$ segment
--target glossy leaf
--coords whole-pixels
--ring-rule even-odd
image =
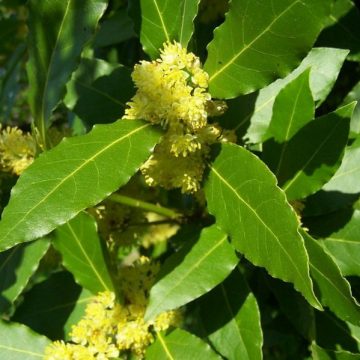
[[[260,314],[256,299],[254,295],[250,290],[244,278],[238,269],[236,269],[226,280],[200,299],[200,310],[203,323],[206,330],[206,334],[214,348],[223,356],[227,359],[232,360],[242,359],[243,360],[262,360],[262,347],[263,339],[260,321]]]
[[[1,335],[0,340],[0,358],[6,360],[42,360],[44,355],[44,349],[51,343],[46,337],[36,334],[32,330],[21,324],[9,323],[0,320],[0,331]]]
[[[156,128],[141,121],[127,120],[122,120],[113,124],[95,126],[91,132],[85,135],[63,140],[59,145],[51,150],[40,155],[30,167],[22,174],[12,192],[12,196],[8,205],[4,210],[0,224],[0,249],[4,250],[21,242],[30,241],[45,235],[74,217],[82,210],[97,203],[126,183],[150,154],[151,150],[159,139],[159,133]]]
[[[289,200],[300,199],[305,197],[321,189],[324,184],[332,177],[340,165],[348,138],[350,118],[354,108],[354,102],[333,112],[311,122],[300,130],[291,140],[284,144],[279,144],[272,140],[270,140],[264,144],[264,160],[270,168],[277,176],[279,183],[285,192]]]
[[[354,354],[349,352],[343,351],[336,351],[326,350],[320,347],[315,344],[312,344],[311,348],[312,352],[312,359],[315,360],[360,360],[360,354]]]
[[[200,237],[194,245],[185,247],[168,259],[165,263],[159,276],[159,280],[152,288],[150,292],[150,298],[148,307],[145,317],[148,319],[154,318],[161,312],[179,307],[199,297],[213,288],[226,278],[236,265],[238,261],[235,251],[228,241],[228,236],[215,225],[201,231]]]
[[[257,143],[268,139],[270,134],[266,135],[267,130],[272,117],[273,105],[276,97],[281,90],[298,76],[305,70],[310,67],[310,74],[309,83],[313,98],[318,106],[325,100],[336,80],[340,71],[342,65],[348,53],[348,50],[325,48],[313,48],[296,69],[285,78],[277,80],[266,87],[260,90],[254,106],[246,117],[251,118],[251,124],[246,135],[246,139],[251,143]]]
[[[36,126],[43,139],[53,110],[64,94],[65,85],[78,62],[80,54],[85,44],[91,37],[99,20],[106,8],[108,2],[104,0],[62,0],[42,1],[32,0],[28,3],[30,8],[29,33],[29,60],[27,69],[29,80],[29,101]]]
[[[91,294],[85,293],[86,297],[80,298],[82,291],[81,287],[76,284],[72,275],[67,272],[62,271],[52,275],[48,278],[34,286],[31,290],[24,294],[23,300],[11,320],[22,323],[30,327],[38,333],[45,335],[54,340],[64,338],[66,335],[65,326],[77,305],[77,301],[85,303],[91,299]]]
[[[181,360],[185,359],[208,360],[220,360],[221,358],[211,349],[209,345],[190,333],[181,329],[177,329],[166,335],[163,333],[157,333],[157,340],[148,349],[146,353],[146,360]]]
[[[45,254],[49,247],[50,243],[48,239],[44,238],[29,244],[21,244],[0,254],[0,312],[6,311],[22,292],[37,269],[40,261]]]
[[[205,191],[208,204],[209,212],[215,216],[217,223],[225,232],[229,233],[234,247],[255,265],[265,267],[270,275],[292,283],[314,307],[321,308],[314,294],[310,277],[308,257],[301,237],[298,232],[298,221],[295,214],[290,206],[286,201],[285,195],[276,185],[276,179],[266,166],[253,154],[241,147],[231,144],[223,144],[219,154],[210,168],[210,173],[205,186]]]
[[[124,113],[126,102],[130,100],[134,93],[134,88],[130,70],[122,66],[117,65],[113,65],[103,60],[83,58],[79,66],[72,76],[71,80],[67,85],[67,93],[64,102],[66,106],[80,117],[89,127],[94,124],[99,123],[109,123],[121,118]]]
[[[360,36],[359,32],[360,12],[357,6],[350,0],[337,0],[332,7],[330,18],[332,25],[326,28],[320,35],[318,42],[320,45],[337,47],[338,48],[350,49],[350,53],[348,59],[356,61],[360,61]]]
[[[193,32],[193,22],[197,12],[199,0],[181,0],[174,3],[167,0],[141,0],[141,10],[142,22],[140,35],[140,39],[144,49],[152,58],[157,58],[164,42],[175,40],[179,42],[186,48]]]
[[[319,291],[319,296],[323,305],[327,306],[340,318],[356,325],[360,325],[360,307],[356,300],[352,297],[350,286],[346,279],[342,275],[340,270],[332,258],[317,241],[313,239],[310,235],[303,231],[302,233],[309,256],[310,262],[310,270]]]
[[[102,291],[114,291],[111,277],[109,273],[104,255],[102,249],[100,239],[97,232],[97,226],[95,221],[88,213],[82,212],[65,224],[57,228],[55,232],[55,237],[53,243],[56,249],[61,253],[64,266],[74,275],[76,281],[82,286],[95,294]]]
[[[270,0],[257,1],[251,0],[239,0],[230,2],[230,9],[226,16],[226,20],[214,33],[214,40],[208,45],[208,57],[204,68],[210,74],[209,87],[212,97],[223,98],[232,98],[242,94],[246,94],[264,87],[279,77],[283,77],[295,67],[305,52],[309,51],[322,27],[322,23],[329,10],[330,2],[322,0],[308,0],[304,1],[292,0],[279,1],[275,2]]]
[[[332,255],[340,269],[343,275],[347,276],[351,275],[360,276],[360,210],[355,210],[349,222],[345,224],[343,228],[327,237],[322,242],[322,243]]]
[[[309,76],[310,70],[306,70],[281,90],[277,96],[274,103],[272,117],[268,131],[277,143],[285,143],[291,139],[297,132],[314,118],[315,110],[314,103],[309,85]],[[286,151],[286,144],[283,144],[281,154]]]

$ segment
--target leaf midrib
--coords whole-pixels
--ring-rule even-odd
[[[157,335],[163,348],[165,352],[167,357],[171,360],[175,360],[166,344],[166,343],[162,337],[161,333],[157,333]]]
[[[0,348],[10,351],[15,352],[27,354],[29,355],[38,357],[43,358],[44,354],[40,353],[38,353],[26,350],[15,348],[8,346],[7,346],[0,344]]]
[[[171,41],[170,40],[167,28],[166,26],[160,10],[157,3],[157,0],[153,0],[154,5],[158,14],[162,27],[167,41]]]
[[[94,160],[104,152],[113,146],[134,134],[137,132],[142,130],[147,127],[151,126],[151,124],[145,124],[130,132],[118,139],[109,144],[105,147],[96,153],[85,161],[68,175],[64,178],[40,201],[25,213],[22,218],[19,219],[7,232],[1,239],[0,237],[0,243],[2,243],[4,239],[6,239],[11,232],[20,224],[39,206],[45,201],[61,186],[68,180],[78,172],[85,166]]]
[[[214,80],[217,76],[227,69],[230,66],[246,51],[251,48],[251,46],[255,43],[270,30],[273,25],[287,12],[294,6],[302,2],[299,0],[297,0],[285,9],[274,19],[272,21],[264,30],[253,39],[250,43],[245,46],[241,50],[219,69],[213,74],[211,75],[209,79],[209,83]]]

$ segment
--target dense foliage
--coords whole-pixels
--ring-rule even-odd
[[[1,0],[0,5],[0,201],[0,359],[86,360],[90,359],[207,360],[360,359],[360,185],[360,82],[360,3],[353,0],[31,0]]]

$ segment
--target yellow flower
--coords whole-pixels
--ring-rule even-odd
[[[24,133],[16,127],[7,127],[1,130],[0,137],[0,166],[4,171],[11,172],[17,175],[19,175],[33,162],[36,151],[36,146],[33,138],[29,133]]]
[[[205,167],[205,161],[209,153],[209,146],[218,140],[217,136],[203,136],[213,130],[214,126],[207,123],[208,116],[216,116],[221,114],[227,109],[223,101],[212,101],[210,95],[207,91],[209,75],[201,68],[200,59],[185,49],[178,43],[166,42],[159,59],[151,62],[143,61],[135,66],[132,77],[138,90],[129,103],[125,113],[125,118],[136,119],[143,119],[156,124],[161,124],[167,131],[161,143],[156,146],[154,153],[148,161],[142,166],[141,170],[148,185],[152,186],[159,185],[167,189],[180,188],[184,192],[192,193],[198,191]]]

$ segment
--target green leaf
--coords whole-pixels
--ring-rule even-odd
[[[101,24],[100,28],[97,32],[95,36],[94,43],[94,47],[103,47],[117,44],[130,39],[136,36],[134,29],[134,24],[132,20],[129,16],[126,8],[120,8],[113,14],[103,22]]]
[[[160,279],[151,289],[149,303],[146,313],[145,318],[149,319],[154,318],[161,312],[179,307],[197,298],[210,290],[224,280],[238,263],[238,259],[234,250],[228,241],[228,236],[215,225],[203,230],[197,242],[193,245],[188,246],[176,253],[166,261],[159,275]]]
[[[256,299],[247,284],[239,269],[235,269],[231,275],[226,280],[200,299],[200,310],[203,323],[209,339],[211,343],[219,353],[227,359],[232,360],[242,359],[243,360],[262,360],[262,347],[263,339],[260,321],[260,314]]]
[[[207,360],[220,360],[221,358],[214,352],[212,350],[208,344],[204,342],[199,338],[181,329],[177,329],[166,335],[163,333],[157,333],[157,339],[154,344],[149,347],[146,353],[146,360],[182,360],[186,359]]]
[[[0,254],[0,312],[6,311],[9,307],[18,297],[22,292],[37,269],[40,261],[45,254],[49,247],[50,243],[48,239],[44,238],[29,244],[21,244]]]
[[[24,325],[7,323],[0,320],[0,331],[1,335],[0,340],[0,358],[6,360],[42,360],[44,355],[44,349],[51,343],[46,337],[36,334]]]
[[[312,354],[313,358],[311,359],[316,360],[360,360],[360,354],[354,354],[349,352],[343,351],[336,351],[326,350],[318,346],[314,343],[311,347]]]
[[[282,89],[277,96],[274,103],[272,117],[268,131],[277,143],[285,143],[291,139],[297,132],[314,118],[315,110],[314,102],[309,84],[309,80],[310,68],[301,74]],[[281,154],[286,151],[286,144],[283,144]]]
[[[335,49],[329,48],[313,48],[297,68],[284,79],[280,79],[272,83],[268,86],[260,90],[254,107],[251,112],[247,115],[251,120],[251,124],[248,130],[246,137],[250,143],[258,143],[267,139],[266,134],[268,127],[272,117],[273,105],[276,97],[280,91],[306,69],[310,67],[310,76],[309,83],[313,98],[318,106],[325,100],[336,80],[342,65],[348,53],[348,50]]]
[[[106,8],[108,2],[104,0],[60,0],[44,1],[30,0],[29,5],[30,16],[29,25],[29,60],[27,68],[29,80],[29,101],[36,126],[44,140],[46,128],[49,124],[51,113],[64,94],[65,85],[78,62],[80,54],[85,44],[91,37],[99,20]]]
[[[97,232],[97,226],[95,221],[89,214],[82,212],[65,224],[59,227],[55,231],[55,237],[53,243],[54,247],[61,253],[64,266],[73,274],[76,281],[82,286],[95,294],[102,291],[114,291],[111,277],[109,273],[101,245],[100,239]]]
[[[322,241],[322,243],[332,255],[344,276],[354,275],[356,276],[360,276],[360,210],[355,210],[350,220],[338,231],[332,234]]]
[[[346,104],[350,103],[357,100],[357,104],[354,110],[350,125],[350,135],[353,137],[357,137],[355,136],[360,135],[360,82],[358,82],[348,94],[345,98],[343,103]]]
[[[66,314],[67,318],[65,323],[63,326],[64,336],[66,340],[70,340],[71,337],[70,334],[73,325],[77,324],[82,318],[85,314],[85,310],[87,306],[90,302],[94,300],[92,293],[85,289],[83,289],[77,299],[74,299],[74,301],[63,304],[61,307],[67,309],[65,308],[71,309],[70,314],[67,311]],[[64,318],[62,314],[56,314],[59,319],[63,319]],[[55,311],[55,314],[58,309],[48,309],[50,312]],[[52,318],[54,315],[48,316]]]
[[[121,120],[112,124],[95,126],[91,132],[83,136],[79,136],[63,140],[58,146],[40,155],[30,167],[22,174],[13,190],[8,206],[4,210],[0,224],[0,249],[4,250],[22,242],[29,241],[45,235],[74,217],[82,210],[97,203],[126,183],[148,157],[150,153],[160,136],[157,128],[141,121],[127,120]]]
[[[360,36],[359,32],[360,12],[356,5],[350,0],[337,0],[332,7],[330,17],[333,24],[325,29],[320,35],[317,43],[323,46],[330,46],[339,48],[350,49],[350,53],[348,57],[349,60],[360,61]]]
[[[134,93],[134,88],[130,70],[122,66],[110,64],[103,60],[83,58],[79,66],[72,76],[71,80],[67,85],[67,93],[64,102],[67,107],[75,113],[89,126],[98,123],[109,123],[121,118],[124,113],[126,102],[130,100]]]
[[[68,322],[78,302],[86,303],[94,297],[91,294],[82,292],[82,288],[75,283],[73,277],[70,273],[62,271],[54,274],[44,281],[35,285],[29,292],[25,293],[23,301],[17,309],[12,319],[13,321],[20,322],[28,326],[38,333],[43,334],[54,340],[65,338],[65,326]]]
[[[162,46],[164,42],[176,40],[181,43],[182,46],[186,48],[193,32],[193,22],[197,12],[199,0],[180,0],[175,3],[167,0],[141,0],[141,11],[142,21],[140,39],[144,49],[153,59],[159,56],[159,50]]]
[[[329,307],[338,317],[355,325],[360,325],[360,307],[356,300],[352,297],[350,285],[342,275],[338,267],[332,258],[317,241],[313,239],[310,235],[303,231],[302,233],[309,256],[310,262],[310,271],[316,283],[322,304]]]
[[[348,138],[350,118],[354,108],[354,102],[341,108],[332,113],[323,116],[309,123],[304,127],[289,141],[284,144],[279,144],[272,140],[267,141],[264,145],[264,160],[270,168],[277,176],[280,185],[286,193],[288,200],[301,199],[321,189],[324,184],[332,177],[340,165]]]
[[[239,0],[230,2],[230,9],[226,16],[226,20],[214,33],[214,39],[208,46],[208,57],[204,68],[209,74],[209,89],[213,97],[222,98],[231,98],[252,92],[265,86],[273,81],[278,77],[283,77],[295,67],[305,52],[309,51],[322,27],[322,23],[329,10],[330,2],[322,0],[307,0],[303,1],[293,0],[274,1],[270,0],[257,1],[249,0]]]
[[[210,173],[205,186],[205,191],[210,213],[216,217],[217,224],[226,232],[230,234],[232,243],[249,261],[258,266],[263,266],[273,276],[294,284],[295,288],[302,293],[309,303],[316,307],[322,308],[314,294],[310,277],[308,259],[302,238],[298,232],[298,221],[294,212],[286,200],[285,195],[276,185],[276,179],[266,166],[254,155],[245,149],[233,144],[223,144],[219,154],[210,168]]]

